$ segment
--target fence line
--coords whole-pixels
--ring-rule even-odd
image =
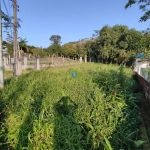
[[[69,65],[80,64],[79,60],[72,60],[67,58],[61,57],[54,57],[53,59],[53,63],[51,58],[41,58],[29,59],[26,57],[23,58],[21,58],[17,61],[22,63],[20,65],[19,63],[20,70],[24,70],[28,68],[36,69],[39,70],[41,68],[45,67],[49,67],[64,66]],[[13,63],[11,63],[11,59],[7,57],[3,57],[3,64],[5,69],[8,70],[13,70]]]

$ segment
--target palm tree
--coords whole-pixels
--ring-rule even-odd
[[[30,51],[28,51],[27,42],[28,42],[25,37],[23,40],[21,37],[20,40],[18,43],[18,47],[21,47],[17,49],[19,49],[19,59],[20,57],[20,51],[24,50],[23,49],[28,52]]]

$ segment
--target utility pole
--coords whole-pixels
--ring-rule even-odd
[[[2,22],[1,9],[1,1],[0,3],[0,88],[3,88],[4,86],[4,75],[3,62],[2,49]]]
[[[17,35],[18,37],[17,28],[18,25],[17,20],[17,13],[18,9],[17,0],[13,0],[13,8],[14,22],[14,45],[13,49],[14,63],[14,78],[17,79],[18,75],[18,64],[17,51],[17,47],[18,49],[17,45],[18,41],[17,43]]]

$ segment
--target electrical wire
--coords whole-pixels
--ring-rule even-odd
[[[3,3],[6,10],[8,17],[9,15],[9,13],[7,8],[6,5],[5,1],[3,0]]]
[[[3,0],[3,3],[8,17],[10,21],[10,25],[12,21],[10,7],[10,0],[8,0],[9,11],[8,11],[5,1]],[[9,35],[9,38],[12,38],[12,26],[9,26],[9,30],[7,27],[6,29],[7,31],[7,35]]]
[[[10,17],[11,15],[11,10],[10,7],[11,9],[10,1],[11,0],[8,0],[9,11]]]
[[[11,13],[11,7],[10,0],[8,0],[8,3],[10,16],[12,16]],[[10,35],[12,38],[12,28],[10,26]],[[12,18],[9,19],[11,19],[10,21],[11,23]]]

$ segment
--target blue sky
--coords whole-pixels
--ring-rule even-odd
[[[94,30],[99,30],[105,25],[113,26],[117,24],[122,25],[126,25],[130,28],[134,28],[137,30],[145,30],[149,25],[149,21],[140,23],[138,21],[142,13],[139,9],[137,4],[126,10],[125,11],[124,7],[128,0],[106,0],[108,1],[102,0],[17,0],[19,6],[20,11],[18,13],[18,18],[22,19],[21,27],[18,31],[18,36],[22,38],[26,38],[29,45],[32,45],[45,48],[49,46],[50,44],[49,38],[53,35],[60,35],[62,39],[62,45],[68,42],[77,41],[84,38],[90,38],[94,32]],[[9,2],[11,5],[11,0],[4,0],[6,4],[8,11],[10,10],[12,16],[12,7],[9,7]],[[2,0],[2,9],[5,13],[6,11]],[[3,39],[5,40],[6,35],[3,32]]]

